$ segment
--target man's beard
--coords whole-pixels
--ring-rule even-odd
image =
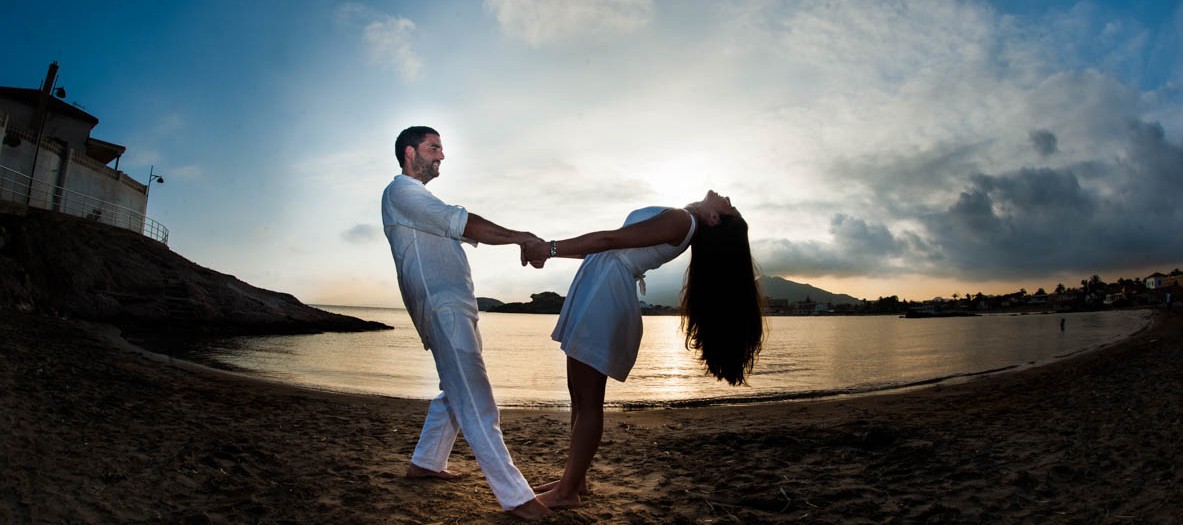
[[[417,157],[414,161],[414,165],[417,173],[425,180],[431,180],[438,177],[439,175],[438,167],[432,162],[422,157]]]

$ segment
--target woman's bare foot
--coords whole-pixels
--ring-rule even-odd
[[[529,521],[538,521],[551,512],[537,497],[507,512],[517,517]]]
[[[573,495],[569,497],[565,497],[560,495],[557,490],[553,489],[538,495],[537,499],[549,509],[556,510],[571,508],[582,505],[582,502],[578,495]]]
[[[430,478],[446,480],[454,480],[463,477],[463,474],[451,472],[447,470],[433,471],[418,466],[412,463],[408,468],[406,472],[405,477],[409,479],[415,479]]]
[[[556,480],[551,482],[546,483],[532,487],[532,490],[537,494],[539,494],[553,490],[558,484],[560,480]],[[593,494],[588,484],[584,481],[581,485],[578,494],[581,496],[587,496]]]

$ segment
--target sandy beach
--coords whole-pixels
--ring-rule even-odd
[[[602,447],[591,472],[594,493],[583,507],[553,513],[546,523],[1183,523],[1183,315],[1159,312],[1151,327],[1120,344],[1039,367],[906,392],[865,397],[760,405],[609,413]],[[187,366],[137,350],[106,326],[0,311],[0,523],[340,523],[517,523],[499,509],[465,443],[457,446],[451,469],[468,474],[460,481],[410,481],[402,478],[426,408],[425,402],[310,391]],[[567,413],[558,411],[504,410],[503,428],[516,463],[531,482],[550,481],[561,473],[567,437]]]

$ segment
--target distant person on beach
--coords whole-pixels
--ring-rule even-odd
[[[1060,331],[1065,331],[1066,318],[1061,318],[1060,323]]]
[[[428,191],[424,186],[437,177],[444,155],[439,132],[419,125],[402,131],[396,141],[396,154],[402,173],[395,176],[383,192],[381,205],[383,226],[394,259],[401,296],[425,347],[432,351],[442,392],[430,402],[427,416],[405,477],[451,479],[461,476],[447,470],[448,460],[459,431],[463,433],[502,508],[522,519],[539,520],[549,511],[539,500],[512,460],[503,439],[498,411],[483,360],[481,338],[477,327],[478,311],[469,264],[460,242],[496,245],[517,244],[539,239],[531,233],[506,229],[458,206],[447,204]]]
[[[581,496],[589,493],[586,473],[599,446],[603,428],[603,408],[607,376],[624,382],[634,364],[642,335],[642,321],[637,292],[638,283],[643,287],[643,273],[676,258],[689,247],[692,253],[682,292],[682,324],[687,348],[696,349],[709,374],[734,386],[746,383],[762,344],[764,333],[761,299],[747,236],[748,225],[727,199],[710,190],[704,199],[681,208],[649,207],[631,212],[620,229],[595,232],[560,241],[530,241],[523,245],[522,259],[539,266],[551,257],[585,258],[571,285],[552,336],[568,356],[566,364],[571,405],[571,443],[562,479],[535,487],[541,501],[551,510],[581,505]]]

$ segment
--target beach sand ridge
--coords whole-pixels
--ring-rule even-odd
[[[553,513],[550,523],[1183,523],[1183,474],[1179,449],[1183,439],[1183,324],[1179,313],[1158,312],[1150,328],[1119,344],[1039,367],[905,392],[852,398],[753,405],[609,412],[602,445],[590,473],[594,493],[583,507]],[[500,510],[464,441],[458,441],[451,469],[469,474],[459,482],[414,482],[402,479],[426,409],[426,402],[321,392],[190,367],[131,349],[107,327],[3,311],[0,322],[0,523],[515,523]],[[515,462],[532,483],[548,481],[560,476],[567,442],[567,412],[505,409],[502,426]]]

